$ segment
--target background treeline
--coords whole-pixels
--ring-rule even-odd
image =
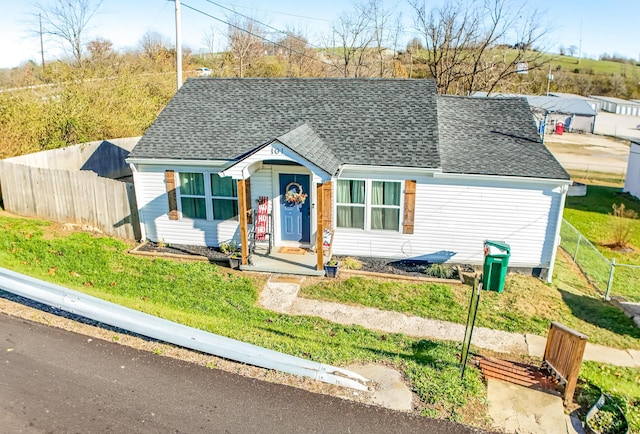
[[[575,58],[574,47],[561,50],[562,56],[546,54],[545,38],[550,30],[542,25],[546,19],[534,10],[527,13],[512,0],[452,1],[433,8],[418,0],[411,0],[414,27],[403,30],[400,15],[379,0],[365,0],[340,15],[321,43],[311,43],[303,31],[295,28],[279,31],[250,16],[230,13],[226,19],[227,26],[223,33],[213,27],[202,35],[206,53],[195,55],[187,48],[183,50],[184,78],[195,76],[197,67],[207,67],[212,77],[360,77],[434,79],[439,93],[468,95],[477,91],[534,94],[544,94],[547,90],[587,95],[606,95],[629,99],[640,98],[640,67],[616,54],[599,61]],[[0,158],[100,139],[142,135],[175,92],[175,48],[166,36],[150,30],[143,36],[134,50],[119,53],[108,39],[101,37],[86,40],[57,35],[62,44],[68,42],[69,59],[39,64],[32,62],[0,73]],[[64,34],[82,34],[92,15],[79,23],[64,18],[79,16],[76,10],[37,11],[59,27],[62,21],[72,28]],[[64,5],[97,9],[101,5],[87,0],[65,0]],[[528,74],[518,74],[518,66],[525,62],[528,68]],[[220,40],[225,42],[223,51],[216,50]]]

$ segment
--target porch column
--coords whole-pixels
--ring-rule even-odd
[[[248,265],[248,231],[246,197],[247,199],[246,184],[245,179],[240,179],[238,182],[238,200],[239,222],[241,253],[241,257],[242,265]]]
[[[317,223],[316,238],[317,266],[317,270],[323,270],[324,266],[323,231],[324,233],[323,220],[324,201],[323,188],[323,184],[317,182],[316,189],[316,219]]]

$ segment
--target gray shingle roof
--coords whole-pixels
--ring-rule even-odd
[[[525,98],[483,98],[444,96],[438,96],[438,107],[442,172],[561,179],[569,179],[569,175],[541,142],[528,104]]]
[[[322,140],[308,124],[304,123],[298,127],[277,138],[282,143],[312,163],[324,170],[331,175],[335,175],[338,171],[341,165],[340,161],[326,145]]]
[[[341,164],[412,167],[440,169],[444,172],[568,179],[567,174],[540,141],[529,107],[523,99],[486,99],[437,96],[433,80],[339,79],[231,79],[199,78],[188,80],[160,114],[130,154],[131,158],[147,158],[209,160],[238,160],[262,145],[277,139],[296,152],[329,173],[335,174]]]
[[[344,164],[355,164],[439,168],[440,162],[437,147],[437,120],[434,82],[427,80],[326,79],[229,79],[200,78],[188,80],[160,114],[131,153],[134,158],[211,159],[234,159],[294,129],[304,123],[308,124],[331,152]]]

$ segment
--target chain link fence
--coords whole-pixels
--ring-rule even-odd
[[[621,298],[627,301],[640,302],[640,265],[618,263],[614,260],[609,260],[585,237],[574,227],[570,223],[563,219],[561,230],[561,241],[560,245],[572,258],[574,262],[593,286],[607,299],[614,297]]]

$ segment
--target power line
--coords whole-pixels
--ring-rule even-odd
[[[335,66],[330,63],[324,61],[318,58],[310,56],[304,53],[294,50],[279,43],[275,42],[255,33],[228,22],[196,8],[184,3],[181,3],[183,6],[217,21],[258,38],[276,46],[281,47],[289,51],[299,55],[324,64],[330,66]]]
[[[316,45],[312,44],[308,41],[302,38],[298,37],[293,34],[289,32],[283,31],[269,25],[249,16],[245,15],[230,8],[223,6],[220,4],[211,0],[205,0],[209,3],[231,12],[242,17],[257,23],[265,27],[273,30],[278,33],[285,35],[318,49],[324,49]]]

